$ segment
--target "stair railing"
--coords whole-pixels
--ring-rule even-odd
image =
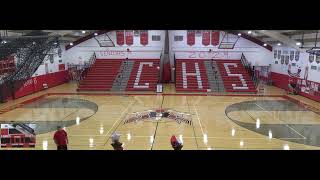
[[[246,58],[242,52],[242,54],[240,59],[242,64],[243,65],[250,76],[252,81],[254,82],[255,87],[256,89],[259,83],[259,78],[257,77],[253,68],[251,68],[251,66],[249,62]]]
[[[85,79],[84,78],[91,69],[93,64],[94,64],[96,60],[96,56],[95,52],[94,52],[91,57],[90,57],[88,62],[85,62],[83,66],[81,68],[81,64],[80,67],[78,65],[77,70],[79,67],[80,72],[79,73],[79,78],[76,79],[77,85],[79,86],[81,80]]]

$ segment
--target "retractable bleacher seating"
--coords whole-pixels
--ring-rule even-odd
[[[204,63],[204,60],[190,60],[192,59],[185,60],[181,60],[177,59],[176,62],[176,91],[187,92],[209,92],[207,91],[211,89],[209,85],[206,71]]]
[[[88,72],[84,79],[80,81],[79,88],[78,86],[78,91],[109,91],[112,87],[114,81],[118,73],[123,60],[117,60],[119,59],[114,60],[110,59],[97,59]]]
[[[219,68],[222,79],[224,83],[224,85],[226,92],[237,92],[256,93],[257,91],[254,84],[255,83],[251,80],[250,76],[244,67],[240,60],[216,60],[216,62]]]
[[[160,66],[160,60],[158,59],[153,59],[149,60],[143,59],[141,60],[133,60],[134,62],[133,68],[131,72],[130,78],[128,82],[126,90],[129,91],[155,91],[157,87],[159,72],[160,71],[156,68]]]

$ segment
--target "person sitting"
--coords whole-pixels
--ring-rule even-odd
[[[182,142],[178,139],[174,136],[176,135],[173,135],[171,138],[170,143],[171,141],[171,145],[174,150],[181,150],[183,146]]]
[[[111,146],[112,146],[114,150],[124,150],[123,145],[120,141],[120,134],[116,133],[113,133],[112,137],[111,135],[112,141]]]

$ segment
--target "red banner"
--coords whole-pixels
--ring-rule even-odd
[[[211,43],[214,47],[215,46],[219,45],[220,37],[220,31],[212,31]]]
[[[117,44],[121,46],[124,45],[124,31],[122,30],[118,30],[120,31],[116,31],[116,36]]]
[[[130,31],[126,31],[125,35],[126,37],[126,44],[130,46],[131,45],[133,44],[133,32],[131,29]]]
[[[148,30],[144,30],[146,31],[140,31],[140,44],[144,45],[144,46],[148,44]]]
[[[193,30],[188,30],[187,33],[187,44],[191,46],[195,44],[195,31]]]
[[[204,46],[208,46],[210,43],[210,31],[203,31],[202,34],[202,43]]]

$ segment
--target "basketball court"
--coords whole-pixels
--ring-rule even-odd
[[[173,134],[183,143],[183,150],[307,150],[320,149],[320,110],[319,91],[320,83],[318,67],[320,55],[311,53],[308,60],[303,59],[307,53],[289,49],[281,49],[262,42],[253,41],[249,35],[240,32],[208,31],[147,31],[120,30],[116,31],[96,31],[85,34],[81,41],[57,46],[56,40],[46,39],[47,46],[56,48],[42,58],[35,56],[31,61],[25,56],[17,57],[25,61],[22,66],[13,56],[7,60],[11,66],[7,65],[3,71],[2,103],[0,103],[0,124],[18,123],[23,124],[35,124],[36,143],[34,148],[1,148],[1,150],[21,149],[28,150],[57,150],[53,138],[57,126],[61,126],[68,134],[68,150],[113,150],[111,136],[114,132],[121,134],[120,140],[126,150],[171,150],[170,138]],[[295,87],[299,89],[297,94],[293,95],[288,92]],[[13,82],[13,87],[6,85],[6,81]],[[35,46],[40,42],[32,41]],[[311,73],[312,68],[318,69]],[[180,41],[187,41],[183,45]]]

